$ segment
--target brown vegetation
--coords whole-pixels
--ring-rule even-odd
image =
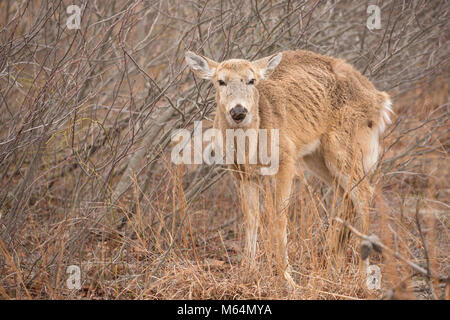
[[[52,298],[139,299],[207,298],[224,299],[262,298],[305,299],[438,298],[442,299],[449,272],[449,99],[449,1],[371,1],[381,8],[381,30],[366,28],[368,2],[340,1],[125,1],[70,1],[46,0],[0,1],[0,294],[1,298],[34,299]],[[395,116],[383,137],[384,153],[372,181],[376,186],[376,206],[371,218],[371,230],[384,245],[429,272],[426,277],[404,261],[386,252],[371,254],[370,262],[382,268],[382,290],[369,290],[359,266],[359,238],[352,237],[345,261],[338,261],[331,251],[338,224],[333,218],[349,205],[316,179],[301,173],[289,213],[289,253],[293,277],[299,287],[287,291],[266,259],[272,245],[269,237],[260,243],[257,272],[249,272],[240,262],[243,244],[243,224],[236,189],[224,167],[203,165],[175,166],[170,162],[171,134],[175,128],[192,128],[193,120],[202,120],[208,128],[215,113],[214,90],[210,84],[191,75],[184,61],[184,52],[191,50],[220,61],[233,57],[252,60],[289,49],[305,49],[347,60],[381,90],[391,94]],[[67,6],[78,3],[82,8],[80,30],[66,29]],[[71,265],[81,266],[81,290],[68,290],[66,269]]]

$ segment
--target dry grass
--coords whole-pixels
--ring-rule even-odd
[[[80,31],[64,29],[68,1],[0,1],[0,248],[0,296],[7,299],[307,299],[449,298],[449,288],[433,277],[449,276],[449,215],[450,198],[449,123],[448,3],[420,1],[407,5],[390,0],[382,3],[382,30],[368,32],[365,26],[366,6],[346,1],[289,3],[272,1],[250,2],[240,5],[215,1],[183,2],[106,1],[92,2],[85,7]],[[335,254],[336,235],[340,227],[332,218],[344,214],[348,202],[339,200],[329,188],[304,172],[298,180],[289,211],[289,253],[296,289],[289,289],[272,266],[272,241],[262,223],[256,269],[251,270],[243,264],[244,224],[236,189],[230,176],[219,166],[174,166],[170,160],[170,134],[173,128],[191,128],[193,120],[203,120],[206,128],[214,114],[214,92],[209,84],[199,81],[186,71],[182,55],[189,49],[221,60],[230,57],[254,58],[290,48],[301,48],[346,58],[383,90],[388,90],[394,98],[395,120],[383,136],[384,154],[373,180],[377,188],[370,229],[389,247],[428,270],[433,275],[430,280],[388,254],[372,254],[370,262],[382,268],[382,290],[369,290],[361,266],[358,237],[353,237],[343,257]],[[71,265],[81,266],[82,289],[68,290],[66,268]],[[272,219],[270,208],[263,219]]]

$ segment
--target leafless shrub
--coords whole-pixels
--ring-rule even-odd
[[[237,202],[223,167],[202,165],[177,168],[170,163],[171,134],[175,128],[192,128],[193,121],[201,120],[210,125],[215,109],[212,86],[190,75],[184,62],[184,53],[189,50],[207,55],[219,61],[233,57],[253,59],[284,50],[301,48],[346,59],[373,81],[379,89],[389,91],[393,97],[397,119],[385,136],[385,151],[376,176],[391,210],[379,228],[389,233],[389,226],[404,234],[402,249],[413,260],[422,256],[417,240],[423,232],[407,221],[411,198],[422,198],[428,213],[436,218],[436,227],[447,235],[443,254],[448,256],[448,218],[438,212],[448,211],[448,189],[449,107],[448,94],[450,33],[448,1],[265,1],[154,1],[132,0],[102,1],[72,1],[82,9],[80,29],[70,30],[66,24],[70,1],[49,0],[7,1],[0,2],[0,246],[0,294],[5,297],[76,297],[79,293],[65,289],[65,266],[73,264],[82,266],[86,296],[149,298],[199,297],[235,298],[233,289],[240,293],[236,297],[277,297],[276,287],[264,286],[262,296],[238,285],[238,276],[220,279],[201,262],[210,254],[205,248],[206,241],[213,241],[224,253],[226,263],[213,259],[213,269],[229,265],[228,274],[235,275],[234,262],[228,254],[234,237],[224,239],[220,230],[239,232]],[[308,234],[309,227],[318,223],[320,231],[326,228],[323,216],[333,199],[326,188],[307,177],[309,185],[300,187],[302,192],[293,209],[291,232],[295,237]],[[338,293],[335,285],[345,280],[330,279],[334,284],[319,284],[317,277],[327,277],[319,258],[310,274],[299,275],[317,287],[296,298],[344,298],[372,297],[353,283]],[[203,280],[222,284],[206,292],[193,287],[175,292],[170,283],[184,284],[192,271]],[[368,4],[377,4],[381,10],[381,29],[369,30],[366,25]],[[299,237],[304,246],[297,261],[312,259],[320,250]],[[448,274],[448,260],[439,260],[439,251],[430,266]],[[270,283],[270,274],[261,273],[261,278]],[[294,223],[299,219],[304,223],[299,231]],[[345,275],[351,280],[353,270]]]

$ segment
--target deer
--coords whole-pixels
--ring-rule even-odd
[[[274,206],[276,213],[269,230],[274,239],[274,246],[279,268],[287,280],[291,279],[287,248],[287,212],[294,179],[298,174],[298,168],[305,169],[333,188],[341,197],[347,195],[364,231],[368,232],[369,224],[370,203],[374,189],[368,177],[375,170],[380,152],[380,137],[390,123],[391,101],[388,93],[377,90],[373,84],[355,68],[344,60],[304,50],[291,50],[277,53],[254,61],[243,59],[231,59],[219,62],[190,51],[185,53],[185,59],[189,67],[198,78],[211,80],[215,88],[216,113],[213,127],[219,130],[277,129],[279,133],[279,168],[271,177],[274,188]],[[259,171],[251,169],[261,164],[233,164],[229,166],[239,186],[246,225],[246,257],[253,264],[255,259],[260,209],[259,196],[262,189]]]

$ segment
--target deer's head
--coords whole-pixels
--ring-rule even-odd
[[[258,113],[259,95],[257,84],[270,75],[280,62],[282,57],[281,53],[266,57],[252,62],[244,59],[231,59],[219,63],[205,57],[195,54],[192,52],[186,52],[186,60],[191,69],[199,78],[211,80],[214,84],[216,89],[216,100],[218,108],[218,112],[222,113],[231,127],[245,127],[249,125]]]

